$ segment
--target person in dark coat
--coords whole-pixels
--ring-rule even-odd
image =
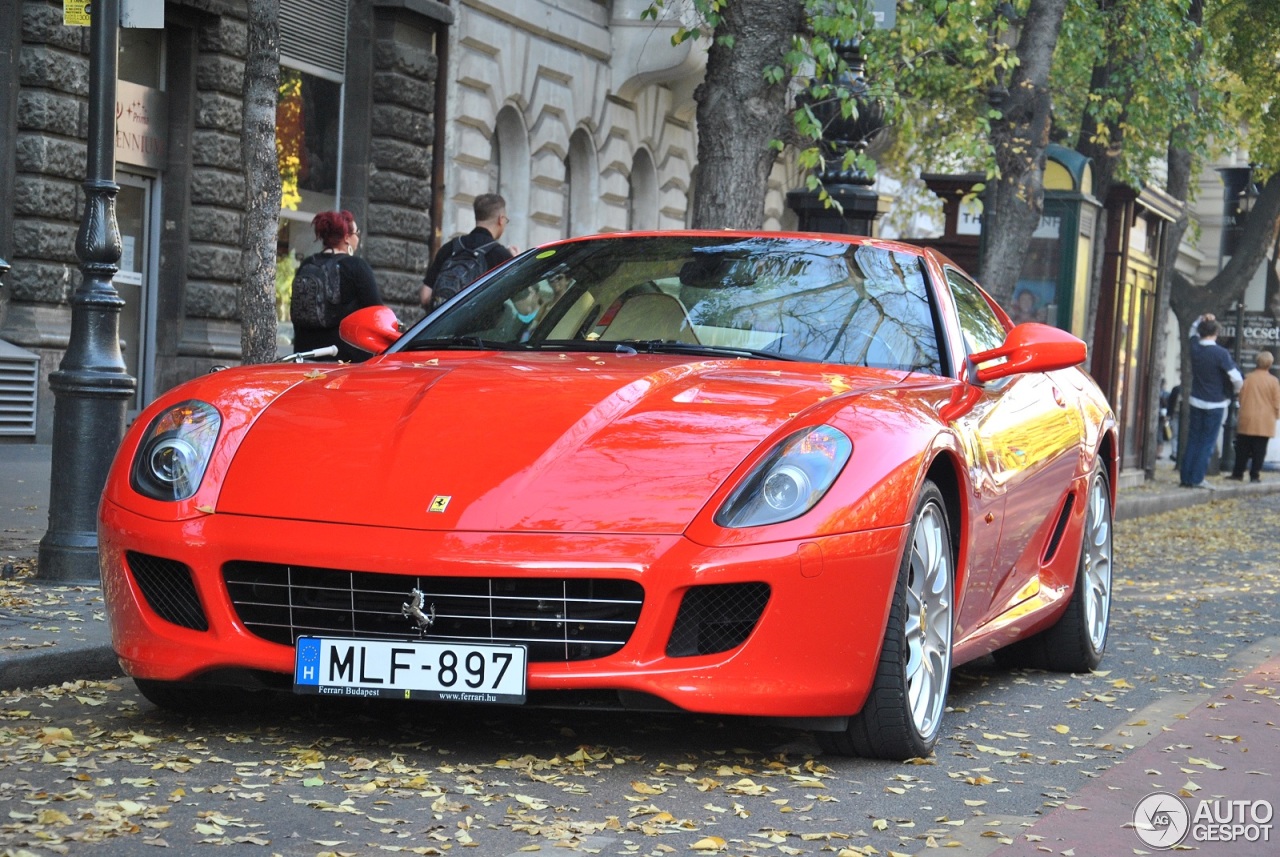
[[[360,232],[351,211],[323,211],[313,218],[312,225],[317,239],[325,249],[303,262],[320,261],[338,265],[340,272],[342,318],[360,308],[379,305],[383,303],[373,270],[366,261],[354,255],[359,246]],[[295,321],[293,345],[295,352],[307,351],[331,345],[338,346],[337,360],[357,362],[367,359],[370,354],[341,340],[338,325],[328,328],[299,326]]]
[[[1208,488],[1205,477],[1227,409],[1235,392],[1240,390],[1243,379],[1228,350],[1217,343],[1218,326],[1214,317],[1206,313],[1193,326],[1189,343],[1192,371],[1192,386],[1189,397],[1190,415],[1187,436],[1182,452],[1181,487]]]

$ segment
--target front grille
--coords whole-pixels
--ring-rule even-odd
[[[757,623],[770,597],[770,586],[764,583],[742,583],[697,586],[690,589],[684,596],[667,647],[667,655],[673,657],[713,654],[730,650],[745,641]]]
[[[523,577],[515,578],[442,577],[386,574],[242,561],[228,562],[222,569],[230,597],[241,622],[254,634],[274,642],[292,646],[300,635],[401,640],[418,636],[415,624],[401,613],[415,587],[425,593],[424,612],[434,606],[436,620],[426,638],[435,641],[455,640],[527,644],[530,662],[562,662],[600,658],[618,651],[630,637],[644,601],[641,585],[627,580]]]
[[[133,551],[126,551],[126,562],[149,607],[163,619],[177,625],[199,631],[208,631],[208,622],[193,582],[192,570],[181,562]]]

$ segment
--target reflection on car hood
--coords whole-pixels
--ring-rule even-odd
[[[305,381],[276,399],[259,417],[234,456],[217,503],[218,512],[420,529],[645,533],[681,533],[731,471],[774,430],[809,406],[831,395],[885,384],[884,373],[825,373],[816,365],[756,361],[690,360],[667,356],[536,353],[447,353],[395,355],[364,365],[341,368]]]

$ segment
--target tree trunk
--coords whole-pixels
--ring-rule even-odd
[[[248,0],[248,46],[243,89],[242,157],[246,174],[241,288],[239,294],[242,358],[245,364],[269,362],[276,360],[276,335],[275,292],[276,254],[281,196],[281,185],[275,139],[279,76],[279,0]]]
[[[778,153],[769,144],[785,135],[790,127],[787,98],[790,75],[773,85],[765,81],[765,69],[775,66],[788,69],[784,56],[803,23],[804,0],[734,0],[725,6],[708,55],[705,81],[696,89],[698,141],[698,173],[691,224],[696,228],[730,228],[759,229],[763,224],[767,180]]]
[[[1171,277],[1170,304],[1178,321],[1179,336],[1186,337],[1192,324],[1202,313],[1213,312],[1243,298],[1249,282],[1271,249],[1280,219],[1280,179],[1272,178],[1265,185],[1252,210],[1245,219],[1235,253],[1228,264],[1202,288],[1180,276]],[[1179,455],[1181,455],[1188,417],[1188,398],[1191,388],[1191,368],[1189,350],[1184,344],[1181,350],[1181,375],[1182,391],[1179,421]]]
[[[1149,401],[1148,412],[1154,419],[1148,421],[1144,475],[1147,480],[1155,479],[1156,456],[1160,443],[1158,436],[1158,399],[1165,381],[1161,358],[1166,352],[1169,340],[1168,319],[1172,294],[1179,279],[1186,280],[1176,271],[1182,240],[1190,225],[1190,215],[1185,206],[1190,196],[1195,160],[1190,151],[1180,143],[1186,139],[1188,129],[1183,125],[1172,130],[1168,147],[1166,189],[1170,196],[1185,205],[1181,216],[1167,228],[1160,268],[1161,277],[1157,285],[1152,354],[1157,357],[1149,368],[1148,382],[1154,401]],[[1183,347],[1180,338],[1186,334],[1179,329],[1180,362],[1178,383],[1185,393],[1178,398],[1178,411],[1165,416],[1177,425],[1178,448],[1182,449],[1188,428],[1190,379],[1189,349]],[[1203,3],[1199,0],[1192,0],[1186,13],[1198,31],[1203,22]],[[1188,60],[1193,65],[1198,63],[1204,51],[1203,39],[1197,38],[1190,50]],[[1200,91],[1192,84],[1185,92],[1193,113],[1200,105]],[[1094,321],[1091,312],[1090,329]]]
[[[1032,0],[1017,48],[1020,63],[1013,72],[1009,95],[1000,106],[1003,116],[992,124],[991,137],[999,173],[986,199],[984,214],[984,243],[980,266],[980,281],[998,302],[1008,307],[1032,236],[1038,226],[1043,206],[1043,174],[1050,127],[1051,96],[1048,83],[1051,64],[1065,10],[1067,0]]]
[[[1106,122],[1108,137],[1105,141],[1095,139],[1100,120],[1087,108],[1083,115],[1076,150],[1091,159],[1093,182],[1092,193],[1105,209],[1118,167],[1123,147],[1124,126],[1127,110],[1114,119]],[[1098,218],[1093,238],[1090,281],[1095,287],[1090,290],[1085,322],[1085,339],[1090,342],[1094,341],[1099,302],[1102,290],[1100,286],[1108,249],[1108,217]],[[1091,92],[1099,92],[1111,86],[1114,68],[1105,61],[1093,69],[1091,80]]]
[[[1176,268],[1182,241],[1190,225],[1190,215],[1185,206],[1179,218],[1168,226],[1165,236],[1155,299],[1152,360],[1147,368],[1147,388],[1150,392],[1146,410],[1148,417],[1144,428],[1146,439],[1143,467],[1145,479],[1152,480],[1156,477],[1157,456],[1162,440],[1158,437],[1160,396],[1169,380],[1164,377],[1163,356],[1166,352],[1169,340],[1168,317],[1174,280],[1180,277]],[[1168,172],[1165,189],[1172,197],[1185,204],[1191,184],[1193,159],[1189,150],[1171,144],[1168,151]],[[1179,396],[1179,413],[1167,414],[1167,419],[1179,426],[1177,437],[1181,440],[1186,436],[1186,426],[1182,421],[1187,395]],[[1184,391],[1190,391],[1189,377],[1184,379],[1180,370],[1178,382]],[[1180,353],[1187,356],[1187,349],[1182,348]]]
[[[1215,311],[1243,297],[1249,282],[1269,252],[1280,220],[1280,179],[1272,178],[1264,186],[1252,209],[1244,219],[1244,226],[1240,234],[1235,253],[1227,264],[1204,287],[1198,287],[1182,278],[1175,280],[1171,295],[1171,305],[1180,323],[1187,327],[1201,314]]]

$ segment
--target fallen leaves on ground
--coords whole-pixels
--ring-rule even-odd
[[[758,746],[689,746],[678,734],[690,715],[668,734],[638,718],[612,740],[581,741],[572,715],[560,716],[558,730],[535,739],[476,723],[484,746],[513,749],[476,758],[461,728],[437,739],[428,716],[373,723],[331,715],[319,723],[334,735],[302,741],[317,725],[266,717],[255,727],[218,731],[218,720],[183,721],[134,702],[129,682],[79,682],[0,695],[0,853],[77,854],[86,845],[122,837],[158,847],[253,845],[265,855],[287,847],[276,820],[283,807],[311,819],[303,833],[311,854],[482,854],[498,833],[520,843],[513,850],[652,855],[674,853],[894,856],[984,839],[1001,843],[1034,838],[1025,829],[1039,812],[1090,812],[1070,799],[1082,785],[1125,757],[1140,731],[1157,728],[1146,707],[1174,696],[1194,701],[1241,672],[1234,660],[1249,643],[1280,633],[1280,619],[1272,614],[1279,583],[1265,545],[1275,545],[1270,518],[1244,503],[1220,503],[1116,525],[1114,633],[1101,669],[1077,676],[995,668],[987,661],[957,670],[937,752],[905,764],[822,759],[805,736],[771,731]],[[1194,796],[1223,760],[1172,747],[1159,775],[1169,790]],[[0,583],[0,604],[56,612],[59,605],[12,581]],[[1238,753],[1239,738],[1225,729],[1213,741]],[[1240,687],[1238,695],[1270,698],[1271,687]]]

